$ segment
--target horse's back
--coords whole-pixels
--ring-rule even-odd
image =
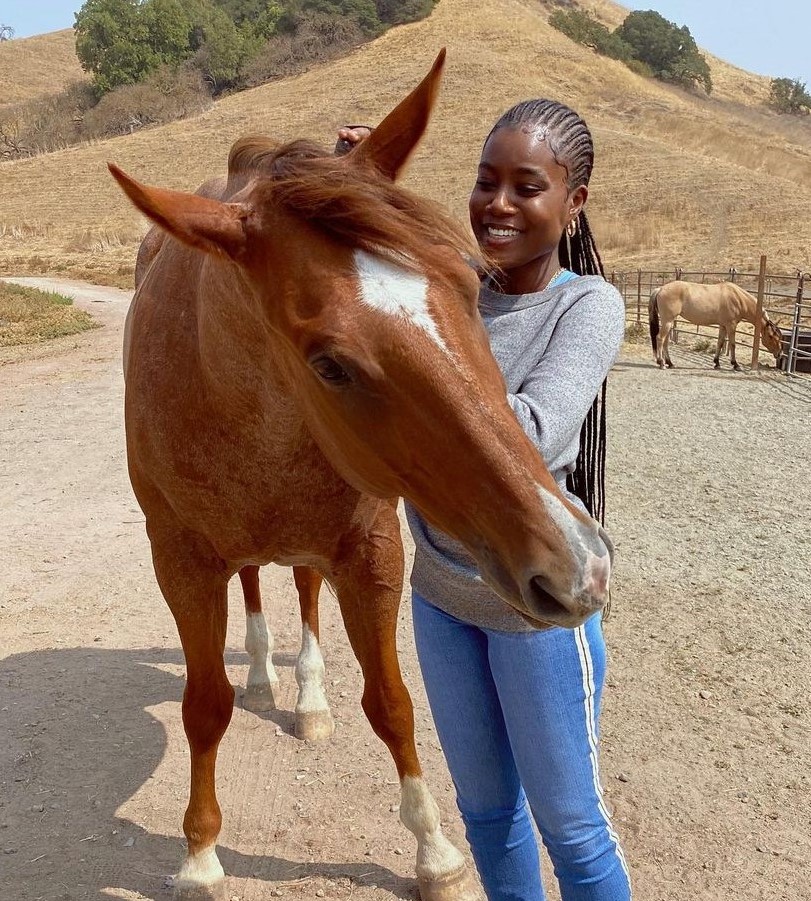
[[[658,304],[660,315],[668,315],[674,318],[679,315],[694,324],[703,325],[723,324],[741,319],[742,302],[734,284],[726,282],[708,285],[683,281],[675,281],[665,284],[660,290],[658,296]]]

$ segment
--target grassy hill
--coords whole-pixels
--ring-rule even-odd
[[[0,44],[0,108],[60,91],[69,84],[87,78],[80,65],[75,52],[75,39],[73,29],[65,29],[47,34],[7,41]]]
[[[716,92],[709,98],[637,76],[623,65],[577,45],[547,24],[549,9],[536,0],[441,0],[431,18],[392,30],[348,56],[303,74],[223,99],[202,116],[121,138],[3,165],[0,216],[0,272],[66,271],[100,279],[130,279],[135,244],[144,228],[105,170],[109,158],[140,179],[170,187],[190,189],[224,168],[229,145],[240,135],[255,130],[285,139],[303,135],[331,143],[336,127],[343,121],[376,121],[418,81],[442,45],[449,47],[446,80],[432,127],[408,174],[406,183],[464,215],[482,139],[496,116],[515,101],[534,95],[563,99],[585,115],[595,134],[598,157],[588,206],[608,267],[752,268],[761,252],[768,253],[770,270],[787,272],[811,266],[811,127],[808,119],[780,117],[757,105],[768,91],[768,80],[710,58]],[[589,0],[596,13],[610,25],[622,20],[625,10],[607,0]]]

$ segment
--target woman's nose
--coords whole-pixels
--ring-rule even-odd
[[[495,192],[492,197],[488,205],[489,210],[492,212],[508,212],[512,210],[513,206],[509,194],[506,190],[502,189]]]

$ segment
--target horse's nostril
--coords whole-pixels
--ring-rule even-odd
[[[533,615],[545,622],[554,623],[571,618],[571,612],[550,593],[544,588],[543,577],[535,576],[529,580],[529,596],[526,600],[530,603]]]

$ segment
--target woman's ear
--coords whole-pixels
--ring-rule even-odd
[[[569,219],[576,219],[585,204],[589,193],[587,185],[580,185],[571,192],[569,196]]]

